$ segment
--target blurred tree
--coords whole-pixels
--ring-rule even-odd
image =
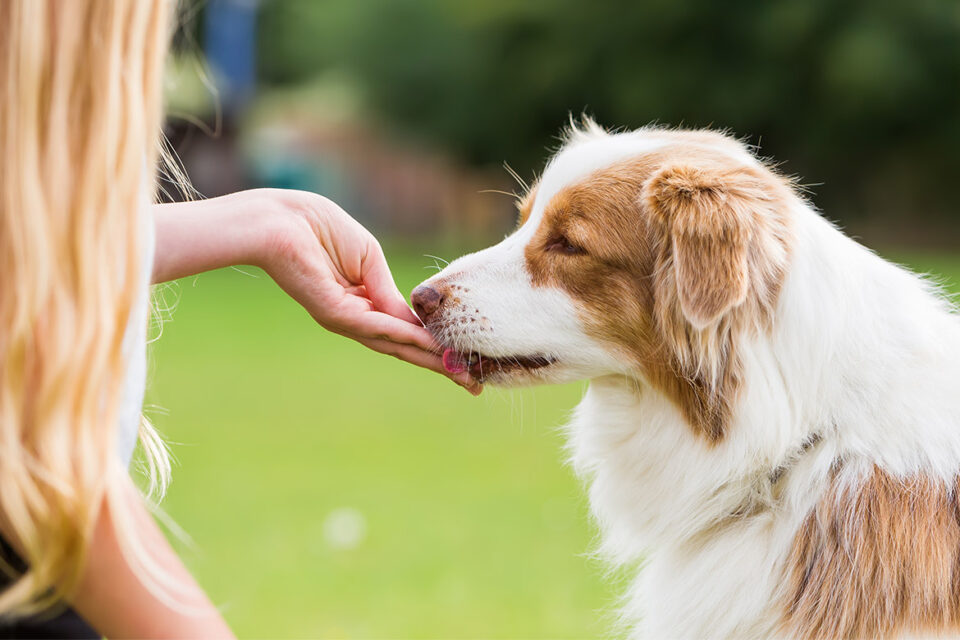
[[[786,0],[775,2],[756,0],[612,0],[591,3],[574,0],[456,2],[452,0],[274,0],[263,5],[260,25],[261,79],[270,85],[297,82],[334,67],[355,76],[371,109],[400,130],[441,144],[473,163],[510,162],[526,176],[540,168],[569,112],[587,111],[607,126],[635,127],[650,123],[727,128],[762,145],[762,152],[788,161],[783,170],[801,175],[806,183],[817,183],[817,203],[833,212],[877,215],[907,210],[930,215],[960,214],[955,155],[960,145],[960,4],[955,0]]]

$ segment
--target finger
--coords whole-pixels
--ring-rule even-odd
[[[398,358],[407,362],[443,375],[476,396],[482,392],[482,385],[466,372],[462,372],[454,374],[447,371],[443,366],[442,359],[435,354],[411,345],[399,344],[385,340],[354,337],[360,343],[375,351]]]
[[[355,296],[367,299],[369,299],[366,289],[362,284],[357,286],[349,286],[344,289],[346,294]]]
[[[361,313],[355,313],[341,319],[337,324],[350,332],[364,338],[387,340],[398,343],[416,346],[424,350],[434,352],[439,351],[439,346],[430,332],[418,324],[413,324],[390,315],[376,311],[369,311]]]
[[[396,285],[382,250],[378,244],[373,242],[369,248],[361,266],[361,274],[362,282],[366,289],[368,297],[372,300],[377,310],[410,323],[421,325],[421,322],[408,305],[405,298]]]
[[[375,313],[374,304],[366,297],[354,294],[346,290],[340,289],[330,297],[337,297],[336,303],[332,306],[312,305],[306,308],[312,311],[315,307],[318,312],[314,316],[318,322],[326,327],[335,326],[342,326],[348,329],[353,325],[357,324],[359,318],[369,313]]]

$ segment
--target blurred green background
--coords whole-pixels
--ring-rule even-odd
[[[181,3],[181,23],[169,69],[167,134],[202,196],[258,186],[305,188],[329,195],[380,237],[404,293],[432,273],[433,254],[448,259],[502,237],[514,224],[513,198],[494,192],[518,189],[504,163],[529,181],[542,167],[570,114],[591,113],[605,126],[631,128],[653,123],[730,129],[782,163],[783,172],[799,175],[823,213],[884,254],[944,277],[956,292],[960,274],[956,149],[960,148],[960,4],[954,0],[868,1],[655,0],[612,2],[474,0],[211,0]],[[564,463],[562,424],[582,393],[583,385],[512,392],[489,389],[477,400],[448,382],[323,332],[261,272],[247,268],[200,275],[161,290],[166,323],[153,349],[147,412],[169,440],[178,463],[165,509],[195,540],[180,550],[241,637],[412,637],[580,638],[609,635],[623,576],[610,575],[591,555],[594,537],[583,492]]]

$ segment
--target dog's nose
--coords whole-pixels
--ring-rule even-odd
[[[411,293],[411,300],[415,311],[421,320],[425,322],[428,318],[438,310],[444,299],[444,295],[432,287],[425,285],[420,285]]]

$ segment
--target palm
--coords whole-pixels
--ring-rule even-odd
[[[316,205],[302,210],[300,224],[295,224],[283,242],[286,259],[270,272],[277,283],[304,307],[319,324],[336,333],[351,338],[372,349],[447,375],[436,351],[436,343],[407,304],[394,282],[379,244],[365,229],[329,200],[317,197]],[[479,393],[480,386],[467,375],[458,374],[451,377],[472,392]]]

